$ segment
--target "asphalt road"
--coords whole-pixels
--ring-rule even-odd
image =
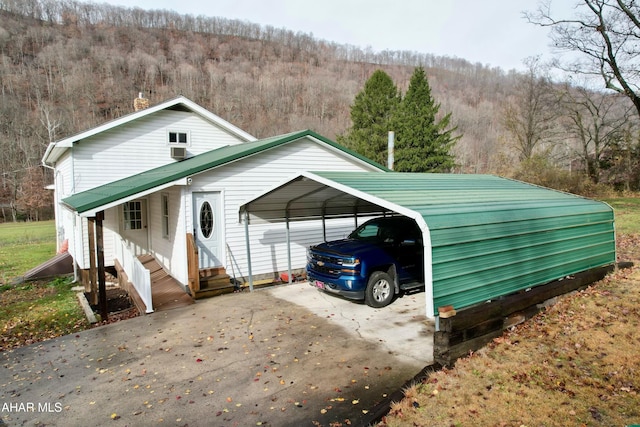
[[[326,426],[336,423],[353,426],[366,425],[377,408],[432,361],[432,325],[424,316],[424,292],[405,296],[383,309],[374,309],[325,294],[302,283],[200,300],[192,306],[148,315],[54,339],[0,354],[0,413],[2,421],[9,426]]]

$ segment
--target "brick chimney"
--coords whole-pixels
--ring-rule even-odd
[[[149,107],[149,100],[143,97],[143,93],[139,92],[138,98],[134,99],[134,111],[139,111],[145,109]]]

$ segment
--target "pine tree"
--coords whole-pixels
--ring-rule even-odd
[[[455,166],[455,158],[450,151],[461,136],[454,136],[453,133],[457,128],[448,129],[451,117],[450,112],[437,122],[436,118],[441,106],[432,97],[431,90],[423,67],[417,67],[412,75],[408,89],[393,118],[393,126],[396,137],[394,170],[408,172],[448,172]]]
[[[382,164],[386,164],[388,134],[392,118],[400,101],[400,96],[398,90],[390,76],[382,70],[376,70],[366,82],[363,90],[356,95],[354,103],[351,108],[352,127],[342,136],[338,136],[338,142],[370,159]]]

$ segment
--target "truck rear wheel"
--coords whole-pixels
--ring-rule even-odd
[[[365,293],[365,302],[369,307],[380,308],[389,305],[392,301],[394,297],[394,286],[390,275],[385,272],[377,271],[372,273],[369,279]]]

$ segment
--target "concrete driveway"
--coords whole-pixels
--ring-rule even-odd
[[[434,323],[426,318],[426,304],[424,291],[401,296],[390,305],[381,309],[374,309],[362,303],[353,302],[318,290],[305,282],[275,287],[268,290],[272,295],[305,308],[320,317],[326,318],[333,324],[342,328],[354,338],[377,344],[390,354],[408,363],[425,366],[433,363],[433,343]]]
[[[199,301],[194,305],[123,321],[0,354],[0,413],[2,421],[9,426],[254,426],[291,426],[344,424],[367,425],[376,407],[432,362],[432,324],[424,319],[424,293],[404,296],[386,308],[377,310],[321,293],[304,282],[257,291],[226,295]]]

